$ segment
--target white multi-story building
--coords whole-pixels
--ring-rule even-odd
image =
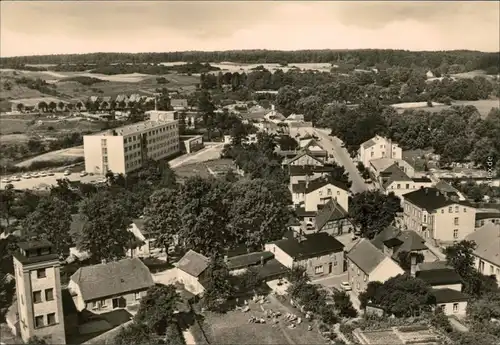
[[[93,135],[88,135],[84,136],[85,171],[90,173],[103,174],[109,171],[115,173],[126,174],[141,168],[148,159],[158,160],[166,158],[180,152],[179,132],[178,121],[174,119],[174,112],[161,112],[170,116],[153,116],[157,114],[151,114],[151,120],[136,123]]]
[[[59,256],[53,250],[52,244],[46,241],[19,242],[19,251],[13,255],[15,274],[17,301],[20,335],[25,343],[30,338],[36,336],[40,338],[45,338],[49,344],[65,344],[65,321],[62,302],[61,291]]]
[[[376,136],[361,144],[360,148],[358,152],[358,160],[366,167],[370,167],[370,161],[381,158],[402,159],[402,150],[397,143],[392,142],[390,139],[376,135]]]

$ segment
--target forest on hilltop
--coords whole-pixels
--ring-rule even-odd
[[[27,64],[54,64],[58,65],[77,64],[89,64],[101,66],[120,63],[136,64],[145,63],[178,62],[176,61],[193,62],[221,62],[228,61],[236,63],[278,63],[282,64],[295,63],[335,63],[370,66],[384,65],[404,67],[417,67],[433,69],[437,68],[443,64],[464,66],[464,72],[479,69],[485,70],[490,74],[498,73],[500,65],[500,56],[498,52],[490,53],[463,50],[459,51],[418,51],[366,49],[364,50],[307,50],[289,51],[267,50],[247,50],[213,51],[209,52],[201,51],[168,52],[160,53],[101,53],[8,57],[0,59],[1,67],[6,68],[20,68]]]

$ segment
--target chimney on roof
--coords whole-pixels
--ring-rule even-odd
[[[443,192],[443,194],[446,200],[449,200],[449,196],[447,192]]]
[[[101,262],[101,264],[106,264],[107,263],[106,259],[102,259]]]
[[[261,266],[264,266],[264,258],[262,255],[260,258],[260,262]]]
[[[411,263],[410,273],[411,277],[415,278],[416,276],[417,267],[416,262],[416,255],[415,255],[412,253],[410,253],[410,257]]]

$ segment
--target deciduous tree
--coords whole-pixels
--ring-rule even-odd
[[[180,301],[180,296],[177,292],[175,286],[171,285],[156,285],[148,290],[146,295],[141,300],[139,308],[135,318],[136,322],[145,324],[149,330],[154,332],[159,335],[164,334],[167,326],[175,321],[174,312],[175,312]]]

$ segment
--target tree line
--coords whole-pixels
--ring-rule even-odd
[[[2,58],[0,61],[5,68],[13,68],[30,64],[56,64],[60,65],[81,64],[105,64],[130,63],[134,64],[147,63],[176,62],[180,61],[191,62],[221,62],[228,61],[242,63],[279,63],[283,64],[298,63],[343,63],[357,65],[363,63],[369,66],[375,66],[379,64],[386,64],[392,66],[399,66],[410,67],[414,65],[430,69],[437,68],[443,64],[465,66],[468,71],[476,69],[491,69],[491,73],[498,73],[500,61],[497,53],[487,53],[475,51],[450,51],[416,52],[401,50],[364,49],[355,50],[323,50],[306,50],[288,51],[266,50],[241,50],[205,52],[195,51],[152,53],[100,53],[29,56]]]

